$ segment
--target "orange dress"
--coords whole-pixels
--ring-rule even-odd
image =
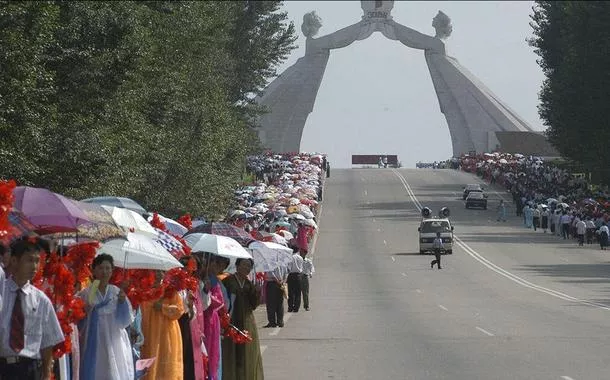
[[[142,359],[155,358],[154,364],[148,371],[144,379],[147,380],[183,380],[183,364],[182,341],[180,328],[178,320],[185,311],[182,300],[179,294],[175,293],[172,297],[162,299],[162,309],[158,311],[154,309],[154,302],[146,302],[141,305],[142,315],[142,330],[144,337],[144,342],[141,355]]]

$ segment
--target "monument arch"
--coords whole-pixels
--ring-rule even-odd
[[[498,143],[496,132],[525,132],[534,133],[532,128],[512,110],[498,99],[487,87],[454,58],[446,55],[444,40],[451,35],[452,29],[450,18],[440,10],[431,23],[435,30],[434,36],[424,34],[394,21],[391,14],[395,1],[377,0],[373,1],[361,1],[363,15],[360,21],[330,34],[315,38],[321,26],[321,20],[313,11],[304,15],[301,29],[306,38],[306,53],[270,83],[256,100],[258,104],[266,107],[269,112],[260,117],[258,134],[263,146],[276,152],[286,152],[299,151],[302,136],[307,118],[313,109],[318,91],[332,50],[343,48],[357,41],[366,39],[374,33],[379,32],[389,39],[398,41],[407,47],[423,51],[441,111],[445,116],[449,129],[454,156],[474,151],[485,152],[495,148]]]

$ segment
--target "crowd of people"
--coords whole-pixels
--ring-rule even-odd
[[[566,239],[574,239],[581,245],[598,243],[603,251],[608,245],[610,210],[610,190],[606,187],[594,189],[583,175],[575,175],[566,170],[545,162],[542,158],[506,153],[486,153],[478,155],[464,155],[459,158],[459,166],[462,170],[476,174],[490,183],[502,186],[511,193],[516,215],[522,217],[526,228],[540,229],[544,233],[548,232]],[[506,206],[502,201],[498,207],[498,220],[505,220]]]
[[[115,380],[132,379],[171,380],[264,379],[264,373],[254,312],[260,304],[266,304],[268,321],[265,327],[283,327],[284,299],[288,300],[288,312],[299,312],[302,296],[304,309],[309,310],[309,280],[314,272],[313,261],[308,255],[317,227],[316,218],[322,196],[324,177],[331,175],[324,155],[298,153],[278,155],[269,153],[248,158],[248,168],[255,176],[255,183],[235,190],[235,207],[219,222],[191,223],[190,217],[160,220],[157,214],[149,218],[149,226],[126,226],[117,222],[116,227],[124,229],[126,245],[134,235],[143,234],[151,228],[169,240],[157,240],[166,249],[168,242],[178,244],[180,248],[167,249],[167,253],[177,263],[170,268],[146,269],[127,265],[128,254],[121,260],[103,250],[106,244],[88,240],[84,242],[54,239],[47,235],[51,226],[30,221],[24,207],[17,209],[9,192],[0,193],[0,254],[0,380],[50,379]],[[252,255],[235,259],[218,252],[196,250],[187,236],[209,230],[232,237]],[[262,243],[284,254],[281,264],[273,265],[249,248]],[[167,227],[171,224],[184,224],[185,236],[173,235]],[[4,181],[0,187],[14,192],[15,188]]]

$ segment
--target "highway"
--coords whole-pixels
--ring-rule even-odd
[[[314,254],[316,273],[310,283],[311,310],[288,315],[284,329],[259,329],[266,379],[453,379],[458,380],[529,379],[610,379],[610,300],[608,251],[600,251],[598,247],[577,247],[576,243],[524,228],[511,207],[507,223],[497,222],[495,208],[501,196],[511,204],[510,195],[498,189],[489,189],[489,210],[466,210],[460,195],[464,184],[481,182],[472,175],[452,170],[415,169],[333,169],[331,178],[327,179]],[[420,255],[418,249],[419,208],[429,206],[435,214],[444,205],[451,209],[456,238],[453,255],[443,255],[442,270],[430,269],[431,255]],[[260,309],[256,314],[259,327],[267,323]]]

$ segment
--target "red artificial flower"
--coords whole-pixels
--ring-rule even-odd
[[[0,237],[8,234],[10,230],[10,223],[8,219],[8,216],[13,204],[14,199],[13,194],[13,190],[16,186],[15,180],[10,180],[8,181],[0,181]]]
[[[179,223],[189,230],[193,229],[192,228],[192,222],[191,215],[188,213],[178,218],[177,222]]]
[[[150,223],[153,227],[157,228],[165,232],[168,232],[168,230],[165,223],[160,219],[159,214],[155,212],[154,214],[153,212],[153,217]]]

